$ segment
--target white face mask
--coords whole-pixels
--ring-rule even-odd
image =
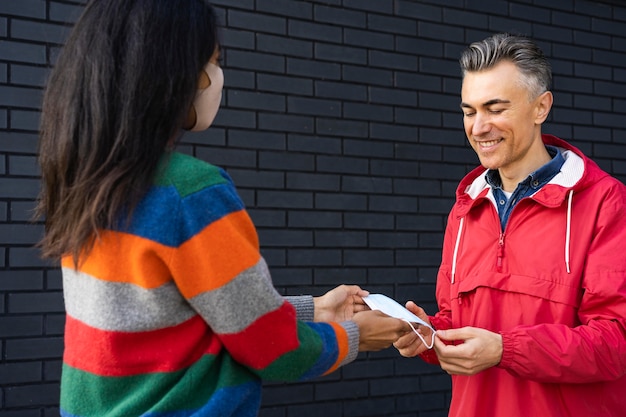
[[[191,125],[191,127],[186,127],[187,130],[196,131],[201,131],[207,129],[212,123],[218,111],[220,106],[224,81],[224,77],[222,69],[216,64],[210,62],[205,66],[204,71],[208,77],[208,86],[201,85],[206,83],[206,77],[201,77],[200,87],[193,102],[188,126]]]

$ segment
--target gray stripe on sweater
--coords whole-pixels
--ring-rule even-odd
[[[256,265],[244,271],[226,285],[212,291],[203,293],[190,299],[191,304],[206,320],[215,332],[223,334],[235,333],[239,332],[263,315],[279,308],[285,301],[273,286],[267,266],[262,257]]]
[[[95,328],[110,331],[127,331],[132,332],[154,330],[177,325],[191,318],[196,314],[172,282],[153,289],[145,289],[134,284],[104,281],[70,268],[63,268],[63,285],[66,310],[69,315]]]

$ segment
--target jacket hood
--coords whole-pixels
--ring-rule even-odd
[[[551,135],[543,134],[542,139],[545,145],[551,145],[559,148],[565,158],[565,162],[559,173],[553,179],[534,195],[535,200],[545,205],[552,207],[560,205],[566,198],[569,192],[577,193],[597,182],[610,174],[601,170],[597,164],[586,156],[577,148],[563,140]],[[456,191],[456,197],[458,205],[458,213],[460,217],[465,216],[476,202],[487,195],[490,188],[484,177],[487,171],[484,167],[479,166],[467,174],[461,181]]]

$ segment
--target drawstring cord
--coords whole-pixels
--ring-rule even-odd
[[[455,246],[453,254],[452,266],[451,277],[451,282],[453,285],[455,281],[455,277],[457,258],[459,245],[462,231],[464,222],[464,216],[460,221],[459,228],[456,239]]]
[[[573,190],[570,190],[568,199],[567,222],[566,231],[565,254],[565,260],[567,273],[569,274],[571,273],[570,266],[570,248],[571,226],[571,214],[572,210]]]

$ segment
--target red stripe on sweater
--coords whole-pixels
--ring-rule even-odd
[[[87,372],[102,376],[128,376],[156,372],[170,372],[183,369],[193,364],[205,354],[216,354],[222,349],[222,344],[200,316],[196,316],[179,325],[157,330],[138,332],[128,332],[106,331],[94,328],[68,315],[66,321],[64,363]]]
[[[266,367],[282,355],[299,347],[295,308],[286,301],[280,308],[262,316],[241,332],[234,334],[220,335],[229,352],[235,360],[254,369],[260,370]]]

